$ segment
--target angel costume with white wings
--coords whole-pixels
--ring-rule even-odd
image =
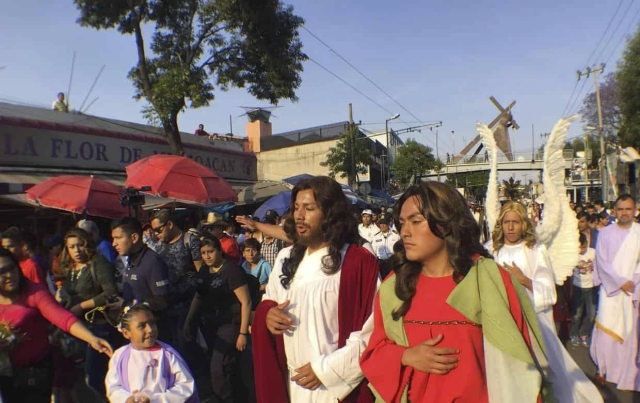
[[[576,216],[570,209],[564,186],[564,158],[562,152],[567,131],[571,122],[575,117],[562,119],[555,125],[545,149],[543,178],[545,194],[545,214],[543,223],[536,228],[536,236],[537,244],[531,248],[527,247],[524,241],[516,245],[505,245],[495,252],[491,241],[486,246],[498,264],[516,264],[532,282],[532,291],[526,289],[536,311],[546,350],[549,367],[549,377],[555,397],[559,403],[587,403],[604,402],[598,390],[573,360],[557,336],[553,316],[553,307],[557,298],[555,284],[562,285],[567,277],[571,276],[578,261],[579,237]],[[487,223],[492,231],[500,214],[500,204],[498,196],[497,163],[497,155],[498,149],[493,132],[485,125],[478,123],[477,128],[491,160],[491,167],[486,202]]]

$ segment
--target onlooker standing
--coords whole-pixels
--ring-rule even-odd
[[[242,268],[232,261],[225,259],[219,238],[205,235],[201,244],[201,253],[205,264],[197,275],[197,291],[191,304],[188,317],[184,325],[185,338],[190,339],[196,335],[192,333],[197,316],[202,316],[204,324],[204,336],[211,353],[210,372],[215,401],[224,402],[253,402],[253,382],[247,381],[253,372],[253,368],[244,368],[244,377],[240,367],[240,354],[247,348],[249,323],[251,312],[251,299],[247,282],[247,277]]]
[[[63,92],[59,92],[57,96],[57,99],[53,101],[52,106],[52,110],[63,112],[69,112],[69,106],[65,101],[65,96]]]
[[[25,252],[25,244],[22,232],[16,227],[10,227],[2,233],[2,247],[6,249],[12,253],[18,261],[23,274],[27,279],[35,283],[40,283],[46,286],[45,273],[44,268],[40,267],[36,261]]]
[[[168,210],[158,210],[151,216],[151,226],[163,245],[158,253],[168,266],[169,270],[170,291],[169,306],[167,314],[171,329],[171,339],[167,341],[172,345],[189,361],[192,361],[187,351],[187,343],[183,336],[183,327],[196,287],[196,275],[202,264],[202,259],[200,251],[200,241],[198,237],[190,233],[185,233],[178,227],[176,217]]]
[[[47,328],[49,322],[75,337],[87,343],[93,348],[110,356],[113,352],[109,343],[93,334],[70,312],[61,307],[43,285],[31,282],[22,274],[18,261],[15,256],[4,248],[0,249],[0,322],[6,323],[17,340],[13,344],[4,338],[1,345],[9,351],[12,373],[10,377],[5,373],[0,376],[1,401],[8,402],[49,403],[51,399],[54,371]]]
[[[272,269],[271,264],[261,257],[261,244],[256,239],[250,238],[245,241],[243,248],[243,256],[246,262],[243,262],[242,266],[246,273],[257,278],[260,284],[260,292],[262,293],[266,288]],[[256,305],[261,301],[253,301]]]
[[[578,222],[578,229],[580,233],[585,235],[587,242],[588,248],[592,248],[595,249],[597,241],[598,234],[598,230],[594,228],[590,228],[589,223],[589,214],[586,212],[581,212],[577,214]]]
[[[204,125],[199,123],[198,128],[194,133],[195,136],[209,136],[209,135],[204,129]]]
[[[240,252],[238,243],[235,239],[224,232],[229,225],[221,214],[216,212],[209,212],[207,218],[201,222],[203,236],[208,234],[214,236],[219,239],[222,246],[222,249],[227,258],[239,264],[241,260]]]
[[[262,242],[260,243],[261,247],[259,252],[264,260],[268,262],[272,268],[279,252],[283,249],[284,245],[283,241],[270,236],[262,232]],[[263,223],[273,225],[278,225],[277,215],[267,215],[263,221]]]
[[[165,311],[168,305],[168,299],[170,290],[169,271],[168,266],[160,256],[145,245],[142,238],[142,226],[136,218],[126,217],[112,222],[112,230],[113,246],[120,255],[126,257],[126,266],[123,273],[123,298],[119,298],[118,302],[108,305],[109,308],[121,308],[123,303],[132,304],[135,299],[140,303],[146,303],[154,313],[158,322],[159,331],[162,339],[169,339],[170,331],[166,319]]]
[[[73,228],[66,235],[64,240],[66,249],[65,260],[62,264],[67,268],[66,275],[66,280],[62,286],[60,294],[63,299],[62,304],[81,320],[85,320],[85,313],[98,307],[106,306],[108,297],[115,296],[117,292],[114,266],[98,253],[92,236],[84,230],[79,228]],[[109,359],[89,346],[86,351],[85,364],[86,383],[102,397],[106,397],[104,379],[107,372]],[[97,336],[108,341],[113,345],[118,338],[117,330],[106,320],[104,315],[94,313],[92,323],[85,322],[86,326]]]
[[[369,209],[366,209],[361,212],[362,223],[358,225],[358,231],[360,236],[368,242],[371,243],[375,234],[379,231],[378,227],[374,224],[372,220],[373,216],[373,212]]]
[[[394,231],[390,230],[389,225],[389,218],[385,215],[380,215],[379,221],[380,231],[373,236],[372,242],[372,246],[379,263],[381,279],[385,279],[390,272],[389,259],[394,255],[394,245],[401,240],[400,236]]]
[[[598,288],[594,286],[593,277],[593,273],[596,260],[596,251],[588,246],[587,238],[584,233],[580,233],[580,254],[578,266],[574,269],[573,280],[573,293],[572,308],[573,312],[570,330],[570,338],[573,346],[581,345],[585,347],[589,347],[589,338],[591,334],[595,320],[597,299],[598,297]]]
[[[97,252],[106,258],[111,264],[115,264],[117,254],[114,248],[108,241],[101,238],[99,233],[99,229],[96,223],[92,221],[88,220],[81,220],[77,222],[77,227],[82,229],[89,233],[92,236],[95,243]]]

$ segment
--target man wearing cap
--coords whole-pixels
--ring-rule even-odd
[[[361,237],[371,243],[374,235],[379,230],[372,222],[372,217],[373,213],[371,209],[366,209],[361,212],[362,223],[358,227],[358,231]]]
[[[229,235],[225,233],[225,229],[230,225],[224,218],[222,214],[215,212],[210,212],[208,215],[206,220],[201,221],[201,226],[204,233],[214,236],[220,240],[223,252],[227,258],[239,264],[241,260],[239,245],[235,239]]]
[[[381,214],[379,220],[380,231],[373,236],[372,245],[380,266],[380,274],[382,279],[386,278],[390,271],[388,260],[393,254],[393,246],[400,240],[400,236],[394,231],[390,230],[389,225],[390,221],[386,214]]]

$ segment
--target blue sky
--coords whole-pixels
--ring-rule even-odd
[[[288,0],[306,21],[306,27],[350,61],[422,121],[444,121],[439,133],[439,148],[441,156],[452,149],[451,131],[455,131],[455,148],[460,151],[463,141],[475,137],[475,121],[490,122],[498,112],[487,98],[493,94],[504,106],[515,99],[514,116],[522,129],[512,134],[515,150],[531,150],[531,124],[535,125],[535,145],[541,145],[539,134],[550,130],[565,108],[575,84],[575,71],[584,66],[621,0],[508,1],[490,0],[483,1],[373,0]],[[125,75],[137,60],[134,38],[111,31],[97,31],[79,26],[74,22],[78,14],[72,1],[23,0],[19,2],[3,0],[0,9],[0,35],[3,45],[0,60],[0,101],[17,101],[49,107],[58,91],[67,91],[73,51],[77,51],[74,79],[70,97],[72,109],[80,106],[101,67],[106,67],[87,103],[98,97],[89,114],[145,123],[140,112],[142,104],[132,100],[133,88]],[[306,62],[298,103],[283,102],[272,120],[274,133],[347,120],[349,103],[353,103],[355,121],[362,121],[369,130],[382,129],[389,114],[311,62]],[[202,122],[209,132],[229,132],[229,115],[233,116],[234,134],[244,136],[245,119],[241,105],[263,105],[239,88],[225,93],[219,92],[211,107],[188,111],[180,116],[180,130],[191,132]],[[402,121],[393,121],[393,127],[399,129],[419,123],[306,32],[301,30],[304,51],[312,58],[346,80],[390,111],[400,113]],[[603,61],[613,54],[606,71],[612,71],[624,45],[614,48],[640,9],[640,3],[624,0],[608,36],[590,63]],[[402,136],[411,137],[435,149],[435,136],[429,131]],[[575,124],[569,135],[580,134],[580,124]]]

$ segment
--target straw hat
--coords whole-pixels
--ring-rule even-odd
[[[223,215],[219,213],[215,212],[211,212],[209,213],[208,214],[207,219],[200,222],[202,227],[213,226],[221,226],[226,227],[230,225],[225,219]]]

